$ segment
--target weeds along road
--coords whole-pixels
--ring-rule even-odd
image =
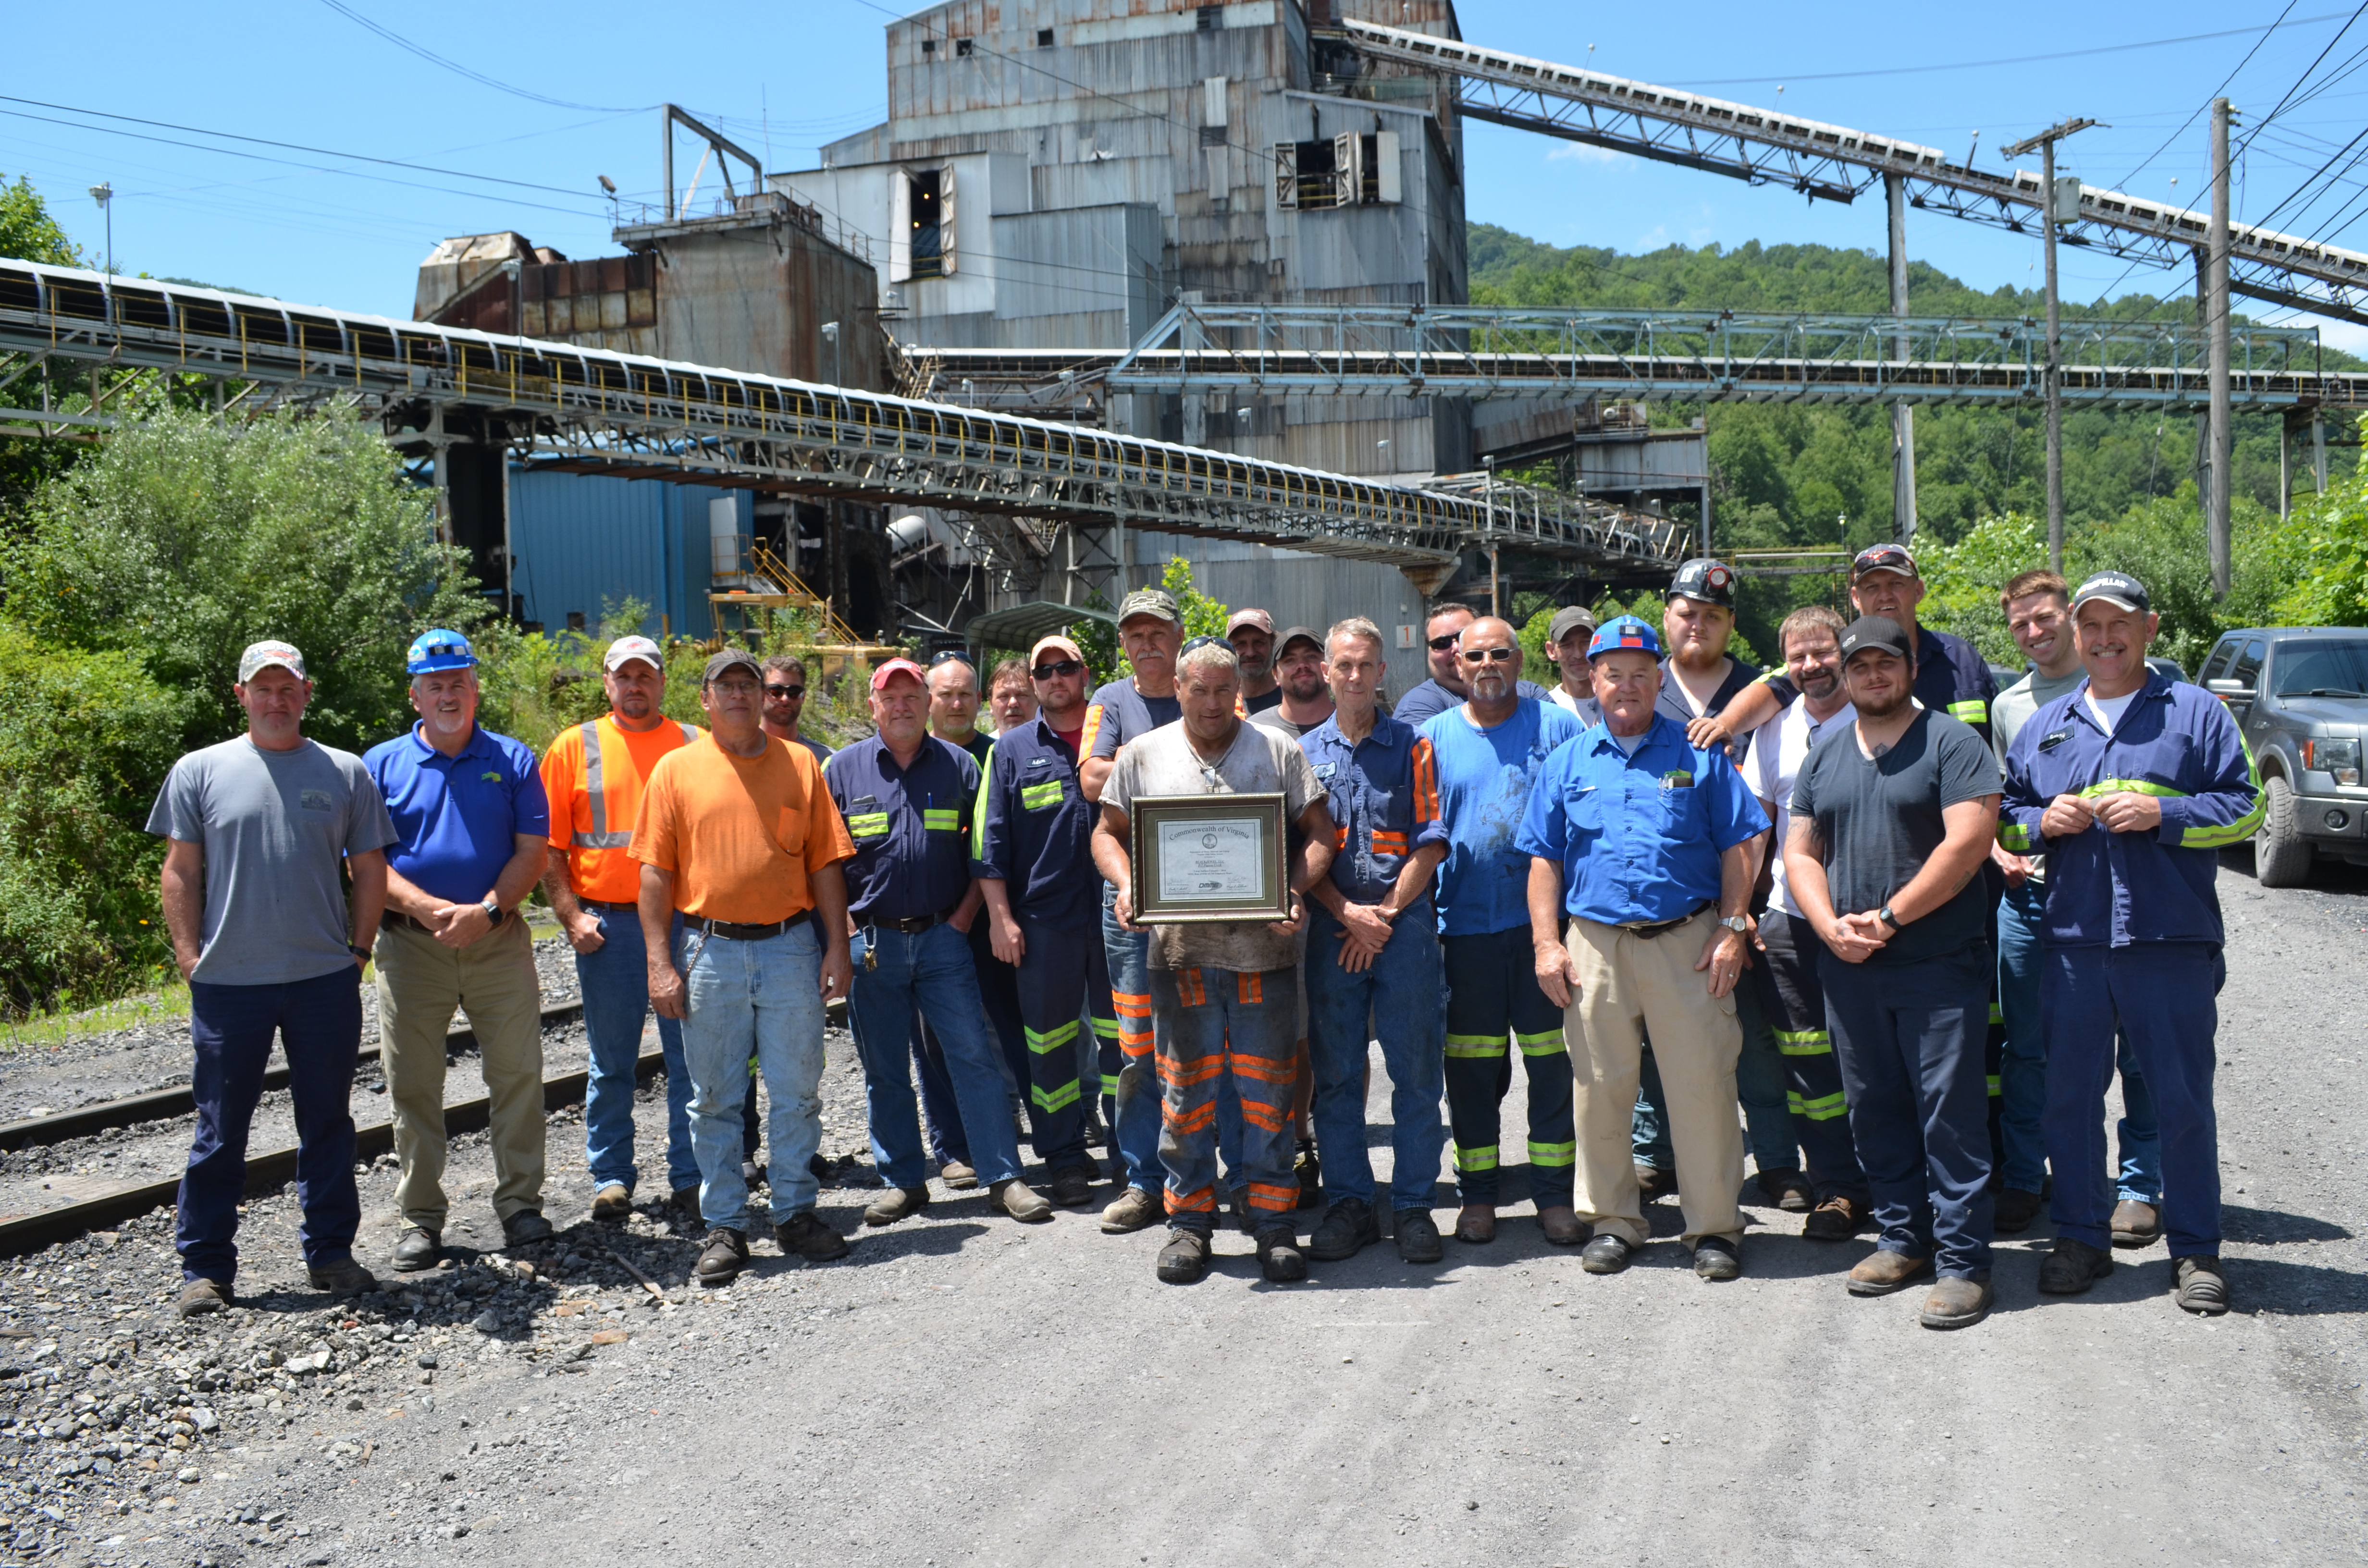
[[[918,1564],[1803,1562],[1950,1560],[2328,1563],[2368,1558],[2362,1499],[2368,980],[2368,875],[2327,871],[2315,890],[2263,892],[2236,862],[2221,877],[2231,932],[2219,1085],[2233,1312],[2215,1323],[2177,1312],[2162,1247],[2127,1254],[2088,1298],[2041,1301],[2033,1287],[2046,1227],[1999,1247],[1999,1310],[1979,1328],[1944,1335],[1918,1326],[1919,1292],[1853,1301],[1840,1277],[1868,1245],[1804,1242],[1793,1217],[1758,1207],[1739,1282],[1702,1284],[1677,1243],[1675,1203],[1656,1205],[1656,1244],[1627,1275],[1591,1278],[1522,1217],[1433,1269],[1403,1267],[1385,1244],[1291,1288],[1260,1283],[1247,1236],[1222,1236],[1220,1266],[1196,1288],[1156,1283],[1156,1233],[1109,1238],[1080,1212],[1030,1229],[988,1215],[979,1194],[940,1195],[921,1219],[860,1236],[850,1261],[805,1267],[772,1255],[726,1292],[681,1287],[695,1244],[655,1217],[638,1217],[617,1245],[668,1289],[661,1308],[577,1226],[526,1281],[488,1256],[349,1313],[290,1286],[219,1321],[183,1330],[161,1316],[172,1280],[161,1221],[129,1228],[113,1247],[37,1258],[6,1283],[8,1321],[52,1336],[66,1367],[110,1333],[131,1344],[106,1385],[207,1403],[219,1424],[148,1471],[140,1458],[58,1478],[97,1439],[20,1437],[5,1506],[75,1557],[124,1564],[746,1562]],[[67,1264],[109,1275],[138,1306],[85,1331],[30,1304]],[[251,1206],[248,1290],[293,1280],[286,1195]],[[860,1081],[834,1035],[826,1150],[860,1148]],[[275,1345],[331,1349],[326,1369],[231,1376]],[[390,1176],[366,1185],[368,1261],[393,1242]],[[579,1122],[553,1125],[552,1183],[582,1182]],[[455,1195],[486,1173],[482,1137],[455,1148]],[[823,1201],[846,1230],[868,1193],[838,1186]],[[75,1382],[10,1394],[25,1421]]]

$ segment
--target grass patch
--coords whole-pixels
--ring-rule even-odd
[[[83,1037],[184,1018],[189,1011],[189,994],[186,985],[176,981],[169,985],[110,1001],[87,1009],[40,1014],[20,1022],[0,1022],[0,1053],[51,1047]]]

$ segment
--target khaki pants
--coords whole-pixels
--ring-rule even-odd
[[[1575,1205],[1581,1220],[1635,1246],[1648,1240],[1633,1159],[1631,1128],[1638,1091],[1643,1035],[1648,1028],[1667,1096],[1667,1110],[1688,1244],[1708,1234],[1739,1239],[1743,1222],[1736,1200],[1744,1176],[1744,1148],[1737,1113],[1736,1072],[1742,1039],[1733,995],[1713,999],[1705,989],[1707,974],[1692,968],[1716,927],[1713,912],[1706,909],[1679,926],[1649,938],[1581,918],[1569,922],[1565,939],[1578,973],[1579,992],[1565,1016],[1565,1032],[1575,1076],[1575,1121],[1578,1144]]]
[[[540,1024],[540,987],[525,922],[514,915],[483,939],[456,952],[420,930],[391,922],[381,928],[374,949],[381,1061],[393,1109],[395,1149],[403,1169],[396,1196],[405,1224],[440,1233],[450,1207],[440,1182],[448,1156],[443,1108],[447,1034],[457,1008],[464,1010],[478,1040],[481,1070],[490,1100],[490,1135],[496,1176],[494,1208],[500,1220],[541,1206],[545,1164],[545,1131]]]

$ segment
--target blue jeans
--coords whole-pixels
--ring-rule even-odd
[[[1441,951],[1429,900],[1399,915],[1389,940],[1369,967],[1352,974],[1338,963],[1345,928],[1323,907],[1312,907],[1305,966],[1310,1050],[1315,1077],[1313,1117],[1328,1195],[1372,1202],[1377,1187],[1367,1147],[1365,1106],[1369,1018],[1377,1029],[1392,1091],[1394,1174],[1390,1207],[1397,1212],[1431,1208],[1446,1132],[1440,1108],[1443,1089],[1445,994]]]
[[[1760,996],[1748,979],[1734,990],[1743,1042],[1736,1068],[1737,1096],[1743,1108],[1748,1141],[1757,1171],[1798,1170],[1803,1166],[1791,1117],[1783,1060],[1772,1034]],[[1641,1062],[1639,1096],[1632,1122],[1632,1144],[1634,1161],[1666,1174],[1674,1170],[1675,1156],[1667,1128],[1663,1087],[1648,1038]]]
[[[2211,944],[2162,942],[2114,949],[2099,946],[2048,948],[2044,956],[2042,1003],[2050,1068],[2044,1126],[2049,1157],[2056,1174],[2049,1208],[2059,1234],[2100,1247],[2109,1245],[2112,1189],[2105,1176],[2101,1101],[2114,1061],[2103,1043],[2119,1025],[2162,1114],[2162,1227],[2171,1257],[2216,1255],[2220,1249],[2220,1187],[2214,1096],[2218,992],[2226,974],[2221,950]]]
[[[686,930],[675,937],[676,966],[684,972],[689,1004],[682,1029],[685,1058],[693,1090],[690,1110],[692,1144],[701,1176],[700,1212],[708,1225],[749,1230],[748,1187],[743,1175],[742,1119],[745,1098],[754,1091],[747,1065],[752,1053],[758,1060],[768,1096],[768,1135],[769,1215],[777,1223],[814,1208],[819,1185],[809,1165],[820,1143],[819,1085],[824,1065],[825,1011],[819,987],[821,945],[812,922],[799,921],[779,936],[747,942]]]
[[[1991,1266],[1994,1201],[1987,1188],[1991,1167],[1986,1056],[1988,1026],[1991,954],[1978,945],[1967,950],[1906,964],[1820,964],[1829,1028],[1848,1097],[1850,1125],[1871,1194],[1881,1250],[1932,1259],[1940,1276],[1986,1279]]]
[[[2000,1003],[2007,1029],[2001,1075],[2005,1187],[2034,1194],[2042,1191],[2047,1162],[2042,1119],[2047,1100],[2047,1049],[2041,1014],[2042,952],[2039,930],[2044,894],[2038,885],[2028,883],[2003,894],[1997,912]],[[2160,1128],[2153,1098],[2123,1029],[2117,1038],[2116,1064],[2121,1076],[2124,1114],[2116,1126],[2119,1158],[2117,1197],[2158,1205],[2162,1195]]]
[[[614,1184],[632,1191],[636,1186],[634,1102],[639,1046],[649,1014],[646,942],[637,914],[624,909],[588,909],[598,921],[605,941],[596,951],[575,954],[590,1058],[585,1115],[587,1164],[594,1190]],[[656,1020],[666,1076],[668,1192],[697,1186],[700,1176],[689,1132],[690,1080],[683,1051],[681,1021],[661,1017]],[[673,930],[678,937],[682,923],[677,915]]]
[[[966,937],[942,923],[911,935],[883,926],[862,926],[854,938],[855,981],[849,1000],[851,1026],[866,1077],[869,1129],[875,1166],[890,1187],[925,1187],[927,1173],[911,1062],[913,1024],[916,1010],[927,1017],[942,1048],[962,1124],[980,1181],[990,1184],[1019,1176],[1016,1137],[996,1041],[991,1038]]]
[[[1115,1093],[1103,1109],[1113,1131],[1129,1186],[1156,1195],[1165,1177],[1159,1156],[1161,1087],[1155,1074],[1147,933],[1128,931],[1119,926],[1114,912],[1115,888],[1105,881],[1102,901],[1102,934],[1123,1061],[1141,1069],[1139,1089],[1131,1098]],[[1216,1107],[1217,1148],[1228,1180],[1243,1171],[1243,1131],[1239,1093],[1229,1075],[1219,1082]]]
[[[361,1029],[359,965],[347,965],[324,976],[282,984],[190,983],[196,1131],[176,1201],[176,1242],[186,1278],[234,1282],[239,1204],[245,1196],[248,1136],[275,1033],[284,1043],[300,1149],[297,1172],[301,1246],[308,1266],[318,1267],[349,1258],[360,1211],[354,1170],[356,1134],[348,1106]]]
[[[1001,1062],[1013,1112],[1025,1104],[1029,1058],[1019,1014],[1016,970],[994,957],[988,935],[991,919],[983,907],[973,921],[967,937],[987,1023],[1001,1050]],[[916,1013],[912,1054],[930,1152],[941,1165],[951,1160],[971,1165],[969,1148],[942,1047],[928,1019]]]

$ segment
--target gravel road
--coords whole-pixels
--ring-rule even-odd
[[[1104,1237],[1085,1213],[1023,1229],[958,1193],[826,1266],[786,1262],[760,1241],[756,1267],[731,1290],[687,1289],[688,1226],[653,1209],[605,1233],[583,1221],[581,1121],[554,1117],[552,1188],[560,1243],[512,1257],[495,1253],[483,1135],[455,1145],[456,1264],[345,1310],[302,1289],[288,1193],[248,1206],[243,1310],[190,1328],[173,1323],[166,1216],[21,1261],[0,1275],[0,1546],[60,1562],[362,1564],[765,1560],[819,1564],[1340,1562],[1520,1564],[1999,1561],[2328,1563],[2368,1557],[2362,1480],[2368,1067],[2368,875],[2330,872],[2315,891],[2263,892],[2233,860],[2221,880],[2231,927],[2219,1099],[2236,1313],[2210,1323],[2177,1312],[2161,1248],[2133,1254],[2086,1299],[2041,1301],[2032,1288],[2045,1229],[2000,1245],[1998,1312],[1978,1329],[1942,1335],[1917,1325],[1917,1297],[1850,1300],[1839,1277],[1867,1246],[1806,1243],[1793,1216],[1758,1207],[1740,1282],[1702,1285],[1678,1244],[1675,1204],[1656,1205],[1656,1244],[1628,1275],[1596,1279],[1516,1218],[1495,1244],[1409,1269],[1384,1244],[1292,1288],[1260,1283],[1246,1236],[1221,1235],[1219,1267],[1197,1288],[1159,1287],[1151,1272],[1158,1234]],[[831,1043],[826,1152],[860,1153],[861,1085],[842,1036]],[[366,1177],[364,1258],[380,1264],[393,1235],[391,1170]],[[871,1176],[861,1158],[842,1161],[823,1211],[852,1233]],[[643,1096],[645,1152],[662,1108]]]

